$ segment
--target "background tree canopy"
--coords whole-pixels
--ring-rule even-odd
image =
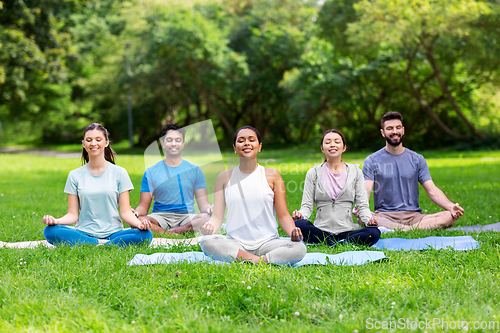
[[[147,1],[79,0],[9,0],[0,2],[0,120],[3,130],[0,139],[3,143],[51,143],[78,142],[82,130],[89,122],[102,122],[110,131],[114,142],[127,138],[127,94],[131,94],[135,143],[144,147],[158,137],[163,124],[174,121],[183,125],[211,118],[221,143],[229,147],[234,130],[243,125],[252,125],[260,130],[268,144],[289,145],[316,141],[321,132],[329,128],[337,128],[345,132],[350,148],[373,149],[381,145],[378,129],[380,117],[387,111],[400,111],[405,117],[407,142],[414,147],[435,148],[464,142],[497,143],[500,130],[500,8],[498,1],[448,0],[374,0],[338,0],[316,1],[294,0]],[[125,70],[128,58],[130,71]]]

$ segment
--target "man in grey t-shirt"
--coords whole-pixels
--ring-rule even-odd
[[[367,193],[369,198],[373,188],[374,194],[374,205],[375,211],[373,215],[381,226],[392,229],[408,230],[415,228],[428,230],[449,227],[453,225],[457,219],[463,215],[464,209],[457,203],[451,202],[441,190],[432,181],[427,164],[423,156],[402,146],[404,131],[401,114],[397,112],[389,112],[382,117],[381,124],[381,134],[386,140],[386,146],[366,158],[363,167],[363,172]],[[433,214],[423,214],[419,204],[419,182],[434,203],[446,210]]]

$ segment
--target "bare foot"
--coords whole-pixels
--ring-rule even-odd
[[[245,262],[249,262],[250,261],[255,264],[258,265],[262,264],[266,264],[268,261],[267,262],[267,257],[264,255],[261,256],[255,256],[255,258],[247,259],[240,258],[240,259],[236,261],[239,261],[241,263]]]
[[[171,228],[172,229],[165,230],[165,233],[171,234],[175,234],[175,235],[179,234],[183,234],[188,232],[193,231],[192,225],[190,224],[185,224],[187,225]]]
[[[178,228],[173,228],[171,229],[166,230],[165,229],[164,234],[176,235],[180,234],[174,230]]]

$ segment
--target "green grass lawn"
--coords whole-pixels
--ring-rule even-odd
[[[74,248],[0,249],[0,332],[154,332],[177,331],[241,332],[267,331],[310,332],[385,332],[384,324],[402,331],[425,332],[460,331],[457,327],[467,321],[469,331],[483,332],[485,326],[500,322],[499,297],[500,235],[494,233],[472,234],[481,244],[481,249],[465,252],[438,250],[400,252],[385,251],[390,260],[356,267],[312,266],[295,269],[265,265],[260,267],[248,263],[218,266],[206,264],[179,264],[129,267],[125,264],[137,253],[173,252],[199,250],[199,246],[179,247],[168,250],[143,247],[116,248],[83,246]],[[67,196],[63,191],[68,172],[80,166],[80,159],[0,154],[0,241],[43,240],[42,216],[48,213],[59,217],[67,212]],[[425,152],[434,182],[455,202],[459,202],[465,209],[465,216],[456,222],[458,226],[500,222],[500,151],[485,152]],[[309,167],[321,161],[321,154],[292,150],[264,151],[259,156],[261,164],[279,169],[287,185],[289,212],[299,208],[302,194],[299,188]],[[137,206],[144,163],[142,156],[118,155],[117,164],[127,169],[136,189],[131,192],[131,204]],[[464,235],[456,231],[414,231],[406,234],[399,232],[390,236],[414,238],[436,235]],[[366,249],[345,245],[333,247],[309,247],[310,252],[340,253],[344,251]],[[440,210],[421,192],[421,208],[429,213]],[[344,160],[361,164],[366,154],[347,153]],[[236,162],[233,155],[227,155],[226,166],[232,166]],[[500,331],[498,325],[489,331]]]

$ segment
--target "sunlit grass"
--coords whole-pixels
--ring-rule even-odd
[[[500,253],[500,237],[497,233],[473,234],[481,245],[481,249],[465,252],[438,250],[399,252],[387,251],[388,261],[356,267],[314,266],[295,269],[271,266],[239,265],[180,264],[129,267],[125,264],[137,253],[200,251],[199,246],[180,246],[170,249],[139,247],[123,249],[87,246],[75,248],[0,249],[0,332],[73,332],[77,331],[114,332],[162,332],[169,331],[252,332],[256,331],[291,332],[369,332],[367,322],[404,319],[470,321],[469,331],[474,331],[472,321],[500,321],[500,315],[497,309]],[[67,196],[63,191],[68,172],[82,165],[78,158],[62,158],[25,155],[0,154],[0,168],[2,175],[0,186],[0,241],[42,240],[44,226],[40,219],[43,214],[63,215],[67,209]],[[500,152],[444,153],[425,152],[434,182],[455,202],[459,202],[466,210],[465,216],[456,222],[459,226],[500,222]],[[302,195],[300,184],[304,179],[308,163],[322,163],[321,155],[315,152],[264,150],[260,157],[260,164],[281,169],[288,191],[287,198],[290,211],[299,208]],[[118,154],[117,163],[127,169],[135,187],[131,194],[132,205],[137,205],[144,166],[144,157]],[[436,235],[464,235],[457,231],[414,231],[406,234],[399,232],[389,236],[415,238]],[[336,253],[360,249],[350,245],[340,245],[333,248],[321,246],[309,247],[310,252]],[[441,210],[421,191],[421,207],[429,213]],[[345,155],[345,161],[361,163],[367,154],[351,153]],[[238,162],[232,154],[224,154],[224,161],[229,168]],[[431,331],[444,331],[438,327]]]

